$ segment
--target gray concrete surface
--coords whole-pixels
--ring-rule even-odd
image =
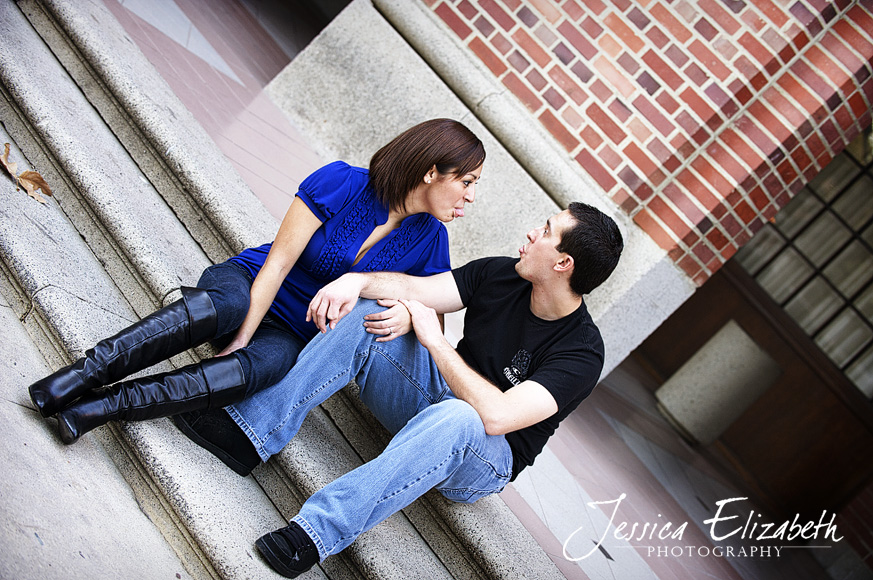
[[[254,555],[252,544],[264,532],[283,525],[284,520],[253,478],[240,478],[180,434],[168,420],[101,428],[67,448],[55,437],[55,420],[40,420],[25,391],[30,381],[18,380],[6,396],[28,418],[28,429],[39,433],[40,446],[19,447],[15,465],[42,465],[50,478],[52,461],[57,457],[59,470],[72,478],[80,468],[94,489],[128,483],[125,493],[111,493],[79,501],[70,495],[57,507],[60,517],[85,518],[91,512],[113,514],[123,524],[125,512],[134,507],[130,520],[145,513],[191,575],[201,578],[276,578],[275,574]],[[32,342],[46,352],[63,352],[68,360],[104,336],[110,335],[138,318],[95,256],[53,199],[44,206],[15,191],[11,181],[4,181],[0,204],[0,221],[8,227],[0,228],[0,255],[4,265],[3,296],[16,315],[25,317]],[[3,509],[18,509],[36,522],[52,514],[47,505],[16,502],[12,494],[27,494],[27,483],[17,479],[2,502]],[[133,548],[128,557],[111,546],[113,533],[101,538],[97,525],[89,552],[96,561],[98,553],[120,560],[118,567],[143,566]],[[21,365],[18,373],[33,380],[47,373],[45,362],[33,368],[32,357],[11,358],[10,364]],[[103,447],[117,466],[113,472],[105,462],[100,470],[89,468],[88,457]],[[26,552],[12,556],[9,565],[26,571],[39,564],[28,560]],[[21,171],[29,166],[10,136],[3,132],[0,137],[10,142]],[[137,538],[119,530],[122,545]],[[56,187],[57,198],[69,192],[63,187]],[[173,368],[165,362],[153,370],[168,370]],[[72,461],[80,448],[84,459]],[[77,573],[67,578],[93,577]],[[11,433],[4,441],[15,441]],[[50,327],[51,336],[42,333]]]
[[[87,268],[93,256],[53,202],[43,206],[16,189],[9,177],[1,176],[0,185],[0,252],[4,265],[0,281],[0,349],[3,353],[1,378],[0,435],[5,476],[0,481],[3,556],[0,560],[0,578],[76,578],[111,577],[150,578],[149,567],[161,578],[189,577],[177,555],[140,507],[137,498],[96,439],[88,437],[73,449],[61,445],[54,431],[55,422],[43,420],[34,409],[27,393],[28,384],[51,371],[41,348],[51,356],[57,354],[50,341],[29,334],[20,318],[38,334],[40,327],[34,319],[59,318],[57,334],[71,350],[82,350],[86,341],[100,331],[93,322],[100,319],[105,327],[123,326],[136,316],[102,271]],[[19,172],[30,168],[13,142],[10,157],[19,162]],[[0,141],[10,142],[9,136],[0,128]]]
[[[748,335],[736,321],[730,319],[686,362],[655,391],[659,408],[677,429],[695,444],[710,445],[769,389],[783,371],[778,363]]]
[[[12,3],[3,3],[0,12],[3,52],[0,62],[4,98],[1,102],[4,140],[10,142],[21,172],[30,166],[42,172],[52,185],[56,196],[43,206],[14,191],[11,181],[4,183],[1,211],[0,245],[7,298],[19,315],[25,315],[33,340],[56,367],[78,356],[95,342],[139,318],[113,274],[141,281],[141,292],[158,304],[182,283],[193,283],[208,260],[184,227],[153,189],[112,134]],[[282,525],[284,521],[255,480],[239,478],[176,431],[167,420],[138,425],[101,428],[67,449],[54,438],[52,421],[34,421],[58,453],[70,454],[102,444],[118,468],[109,474],[114,481],[127,481],[128,489],[115,506],[115,493],[104,496],[107,513],[122,513],[130,508],[122,501],[135,495],[138,513],[146,513],[191,574],[197,577],[275,578],[275,573],[253,554],[253,541],[261,534]],[[106,546],[109,537],[95,540],[90,549],[124,561],[124,554]],[[8,564],[19,570],[38,570],[38,563],[15,557]],[[36,522],[44,515],[45,505],[22,505]],[[129,561],[118,563],[123,567],[143,566],[131,548]],[[94,502],[78,504],[79,513],[88,513]],[[116,248],[109,253],[94,249],[97,243]],[[29,372],[31,376],[45,374],[45,364]],[[92,470],[96,483],[107,473]],[[26,385],[18,385],[15,392],[26,393]],[[19,481],[15,491],[27,490]],[[16,504],[4,498],[3,507]],[[154,370],[170,370],[166,364]],[[40,162],[31,162],[28,153]]]
[[[3,353],[0,369],[0,436],[3,442],[0,452],[4,474],[0,481],[0,539],[0,578],[30,580],[85,578],[170,579],[191,577],[160,532],[138,506],[137,499],[100,444],[92,438],[87,438],[74,448],[61,446],[47,424],[32,407],[25,388],[50,370],[9,304],[0,296],[0,349]],[[34,203],[19,192],[18,203]],[[8,188],[3,187],[3,196],[9,195]]]
[[[271,97],[302,131],[324,159],[342,159],[354,164],[367,165],[372,154],[402,130],[429,118],[444,117],[456,119],[467,125],[485,143],[487,155],[474,203],[468,207],[465,217],[448,224],[453,264],[459,265],[482,255],[518,255],[517,249],[526,242],[525,234],[560,209],[505,150],[492,135],[367,0],[352,2],[267,88]]]
[[[138,168],[98,113],[83,96],[80,90],[13,2],[0,3],[0,80],[17,106],[20,118],[39,135],[40,151],[30,147],[37,141],[22,140],[20,145],[28,156],[45,155],[53,164],[40,163],[47,179],[54,183],[68,182],[68,195],[60,199],[62,205],[75,201],[83,206],[82,210],[70,208],[69,215],[85,235],[93,239],[103,235],[107,240],[104,248],[94,246],[107,264],[118,264],[117,278],[125,275],[123,269],[134,270],[150,293],[162,299],[182,284],[192,285],[208,262],[206,256]],[[4,120],[14,126],[17,120],[11,115],[4,115]],[[173,258],[178,255],[189,256],[184,262]]]

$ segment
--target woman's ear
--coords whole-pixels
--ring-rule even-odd
[[[436,165],[432,165],[434,166],[425,174],[424,179],[425,184],[429,184],[436,180],[439,174]]]

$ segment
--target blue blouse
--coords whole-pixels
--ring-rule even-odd
[[[418,276],[425,276],[451,270],[446,226],[428,213],[410,215],[395,229],[369,249],[356,265],[352,265],[361,247],[376,227],[387,222],[389,208],[380,202],[370,184],[368,170],[337,161],[318,169],[301,183],[297,195],[322,222],[322,226],[316,231],[282,284],[269,310],[270,314],[286,323],[298,335],[307,341],[317,334],[317,327],[311,322],[306,322],[305,317],[310,301],[321,287],[348,272],[395,271]],[[264,263],[272,244],[268,243],[259,247],[247,249],[230,260],[243,266],[255,277]]]

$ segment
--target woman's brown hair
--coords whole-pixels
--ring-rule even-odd
[[[450,174],[462,176],[474,170],[484,162],[485,152],[482,142],[465,126],[457,121],[449,119],[432,119],[409,128],[380,149],[372,156],[369,169],[371,182],[379,199],[391,209],[404,209],[406,199],[409,193],[419,185],[426,174],[435,166],[441,175]]]

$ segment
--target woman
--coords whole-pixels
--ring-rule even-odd
[[[367,170],[334,161],[303,180],[273,243],[246,250],[226,262],[206,268],[196,288],[182,287],[182,298],[94,346],[78,361],[29,386],[30,397],[44,418],[57,414],[59,435],[69,445],[83,434],[111,420],[145,420],[198,410],[225,407],[279,381],[293,365],[300,350],[318,331],[314,324],[305,320],[307,306],[319,287],[349,271],[393,270],[422,276],[450,269],[447,232],[443,223],[464,215],[464,203],[474,201],[475,189],[486,153],[480,140],[461,123],[447,119],[432,119],[408,129],[374,154]],[[166,373],[120,382],[107,389],[95,390],[214,338],[225,345],[216,357]],[[410,316],[403,306],[395,305],[383,315],[393,328],[407,328]]]

